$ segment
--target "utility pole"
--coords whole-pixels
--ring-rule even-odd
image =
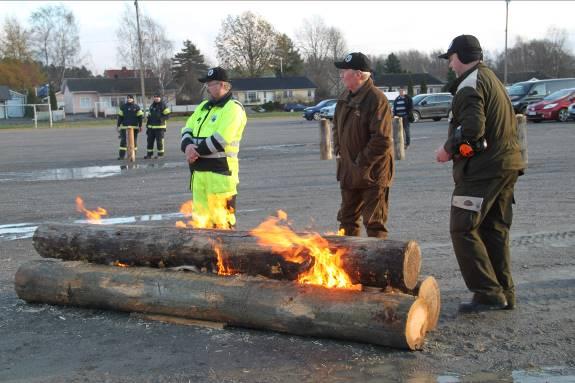
[[[506,2],[506,13],[505,34],[505,44],[504,65],[504,85],[507,85],[507,70],[508,40],[508,11],[509,1],[511,0],[505,0]]]
[[[144,69],[143,65],[142,44],[141,34],[140,30],[139,15],[138,1],[136,0],[134,2],[136,13],[137,26],[138,42],[139,53],[140,75],[140,80],[142,100],[142,109],[145,114],[146,106],[145,88],[144,79]]]
[[[283,78],[283,58],[280,57],[279,60],[280,58],[280,73]]]

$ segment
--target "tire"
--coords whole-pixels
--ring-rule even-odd
[[[315,112],[313,115],[313,119],[317,121],[318,121],[322,118],[321,117],[319,113],[320,112]]]
[[[294,111],[294,109],[293,108],[288,111],[291,113],[295,112]]]
[[[557,120],[561,122],[566,122],[569,118],[569,114],[566,108],[564,108],[560,110],[559,109],[558,116]]]
[[[432,117],[433,121],[437,122],[441,120],[441,117],[433,117],[433,119]]]
[[[539,119],[535,119],[531,120],[528,120],[534,122],[535,123],[539,123],[543,120]]]
[[[417,111],[413,111],[413,121],[414,123],[419,121],[421,118],[421,116],[419,112]]]

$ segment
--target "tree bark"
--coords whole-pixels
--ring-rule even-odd
[[[16,273],[15,284],[17,295],[28,302],[34,302],[164,315],[227,323],[228,325],[270,330],[299,335],[335,338],[413,350],[422,348],[427,327],[428,307],[422,298],[400,293],[389,294],[340,289],[330,289],[322,287],[241,275],[223,277],[206,274],[187,273],[143,267],[126,268],[77,262],[63,262],[56,260],[35,260],[22,265]]]
[[[33,237],[34,247],[42,257],[70,260],[80,260],[103,264],[112,264],[117,261],[132,266],[172,267],[191,264],[201,270],[217,272],[217,256],[213,248],[216,240],[223,253],[224,263],[237,273],[265,276],[269,278],[294,280],[311,266],[313,261],[308,254],[303,253],[304,262],[298,263],[286,260],[283,256],[259,245],[256,238],[244,231],[231,231],[204,229],[184,229],[168,226],[104,225],[46,223],[39,226]],[[347,253],[342,257],[343,267],[354,284],[360,283],[367,286],[385,287],[389,285],[403,289],[413,289],[416,285],[421,263],[420,247],[414,240],[408,242],[355,237],[325,236],[332,247],[345,248]]]

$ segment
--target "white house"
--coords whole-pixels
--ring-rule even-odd
[[[20,118],[24,117],[25,113],[25,105],[27,100],[27,96],[21,93],[11,90],[8,86],[0,85],[0,119],[13,118]]]

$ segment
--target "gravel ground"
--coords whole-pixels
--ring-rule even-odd
[[[172,220],[180,205],[189,199],[187,168],[179,148],[179,125],[171,123],[167,135],[168,152],[165,159],[144,161],[145,135],[140,136],[140,153],[135,167],[116,160],[118,141],[112,126],[62,129],[24,129],[0,131],[0,267],[0,382],[326,382],[397,382],[575,382],[575,240],[574,195],[575,185],[574,122],[528,124],[529,168],[517,185],[515,215],[512,230],[512,256],[519,306],[513,311],[459,315],[456,306],[470,297],[461,278],[450,243],[448,229],[449,202],[452,185],[450,165],[435,164],[433,151],[445,137],[447,121],[412,124],[412,143],[405,160],[396,162],[397,173],[390,197],[389,238],[417,240],[422,248],[422,274],[436,276],[442,292],[442,310],[437,330],[428,334],[423,351],[407,352],[372,345],[233,328],[221,330],[174,325],[145,320],[127,313],[33,304],[18,299],[14,291],[14,273],[22,263],[38,258],[30,238],[16,239],[15,231],[24,232],[45,221],[72,222],[83,218],[75,211],[74,197],[81,195],[88,208],[105,207],[115,222],[132,220],[142,224],[153,224],[154,219]],[[250,120],[242,143],[238,227],[247,231],[278,209],[285,209],[297,230],[335,231],[337,224],[335,217],[340,200],[334,161],[319,161],[319,124],[296,117]]]

